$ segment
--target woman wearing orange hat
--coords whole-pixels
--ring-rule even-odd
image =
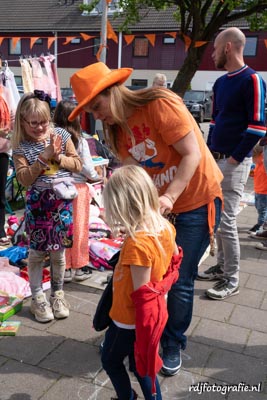
[[[176,229],[176,242],[184,251],[179,280],[173,285],[168,297],[168,307],[169,317],[161,340],[163,361],[162,373],[167,376],[175,375],[181,367],[181,349],[185,349],[186,343],[185,332],[191,323],[193,304],[194,284],[199,262],[209,244],[214,249],[213,237],[220,219],[222,200],[221,182],[223,177],[204,141],[202,134],[196,122],[185,106],[181,98],[166,88],[149,88],[133,91],[126,88],[123,84],[131,74],[132,68],[123,68],[112,71],[101,61],[80,70],[71,77],[71,82],[78,104],[69,118],[72,119],[83,110],[93,113],[94,118],[103,121],[107,141],[123,163],[141,165],[153,179],[160,196],[160,211],[172,221]]]

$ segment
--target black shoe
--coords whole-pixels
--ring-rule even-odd
[[[198,272],[198,274],[196,278],[197,280],[212,281],[221,280],[223,277],[223,266],[220,264],[216,264],[216,265],[209,268],[205,271],[201,272]]]
[[[260,229],[261,225],[257,224],[255,224],[252,228],[247,231],[247,233],[252,234],[250,233],[255,233]]]
[[[182,363],[181,355],[181,351],[180,347],[176,346],[169,346],[171,347],[167,347],[163,348],[163,353],[162,357],[163,361],[163,365],[160,371],[164,376],[171,376],[176,375],[179,371],[181,367]]]

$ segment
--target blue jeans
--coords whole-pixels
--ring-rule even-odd
[[[260,225],[263,225],[266,221],[267,223],[267,194],[263,194],[255,193],[255,206],[257,210],[258,216],[258,222],[256,222]]]
[[[184,254],[180,269],[180,273],[178,281],[174,284],[168,294],[168,311],[169,315],[167,324],[164,330],[161,340],[161,344],[163,348],[173,346],[185,349],[186,345],[186,337],[184,333],[188,328],[191,322],[193,309],[194,283],[198,270],[198,266],[201,259],[209,244],[210,240],[208,222],[208,215],[207,206],[203,206],[199,208],[188,212],[181,213],[177,215],[175,223],[176,233],[176,243],[182,247]],[[216,198],[214,202],[216,210],[215,231],[216,231],[220,221],[222,204],[220,199]]]
[[[113,385],[119,400],[132,400],[132,391],[130,379],[123,361],[127,356],[129,360],[129,370],[134,373],[141,387],[145,400],[162,400],[159,384],[156,378],[156,385],[157,395],[153,397],[151,390],[152,386],[150,377],[145,377],[143,378],[138,375],[135,365],[134,355],[135,329],[124,329],[118,327],[112,322],[105,334],[105,338],[101,357],[102,365],[109,377]]]

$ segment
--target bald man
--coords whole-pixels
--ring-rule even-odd
[[[198,273],[197,279],[202,280],[219,281],[211,288],[206,291],[206,295],[211,299],[222,300],[239,293],[240,248],[236,218],[238,213],[240,201],[248,178],[252,161],[252,149],[265,134],[266,129],[265,124],[264,102],[266,95],[266,85],[261,76],[245,64],[243,55],[246,39],[242,31],[234,27],[221,31],[215,39],[212,57],[216,67],[229,72],[217,79],[213,88],[214,95],[213,112],[207,143],[224,176],[222,187],[224,198],[224,210],[222,214],[220,226],[217,232],[217,264],[202,272]]]

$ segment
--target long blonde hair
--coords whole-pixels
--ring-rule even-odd
[[[101,93],[103,96],[110,96],[110,108],[115,124],[104,126],[104,131],[106,143],[110,146],[114,153],[118,156],[118,139],[119,141],[118,133],[120,128],[128,132],[134,141],[133,135],[127,124],[127,117],[129,110],[141,107],[154,100],[161,98],[173,99],[178,97],[175,93],[170,90],[165,88],[153,87],[137,90],[131,90],[120,84],[118,84],[110,87]]]
[[[32,93],[25,93],[21,98],[19,102],[16,110],[15,119],[14,132],[11,139],[13,149],[16,149],[20,144],[26,140],[26,132],[23,124],[23,120],[28,120],[28,118],[35,114],[37,118],[46,121],[50,121],[51,119],[50,109],[48,103],[45,101],[40,100]]]
[[[120,227],[124,227],[126,235],[130,236],[134,238],[137,231],[143,230],[157,239],[159,233],[164,229],[171,231],[170,224],[160,213],[159,197],[156,187],[148,174],[142,167],[133,165],[127,165],[119,168],[113,172],[106,185],[103,192],[103,196],[106,221],[114,233]]]

